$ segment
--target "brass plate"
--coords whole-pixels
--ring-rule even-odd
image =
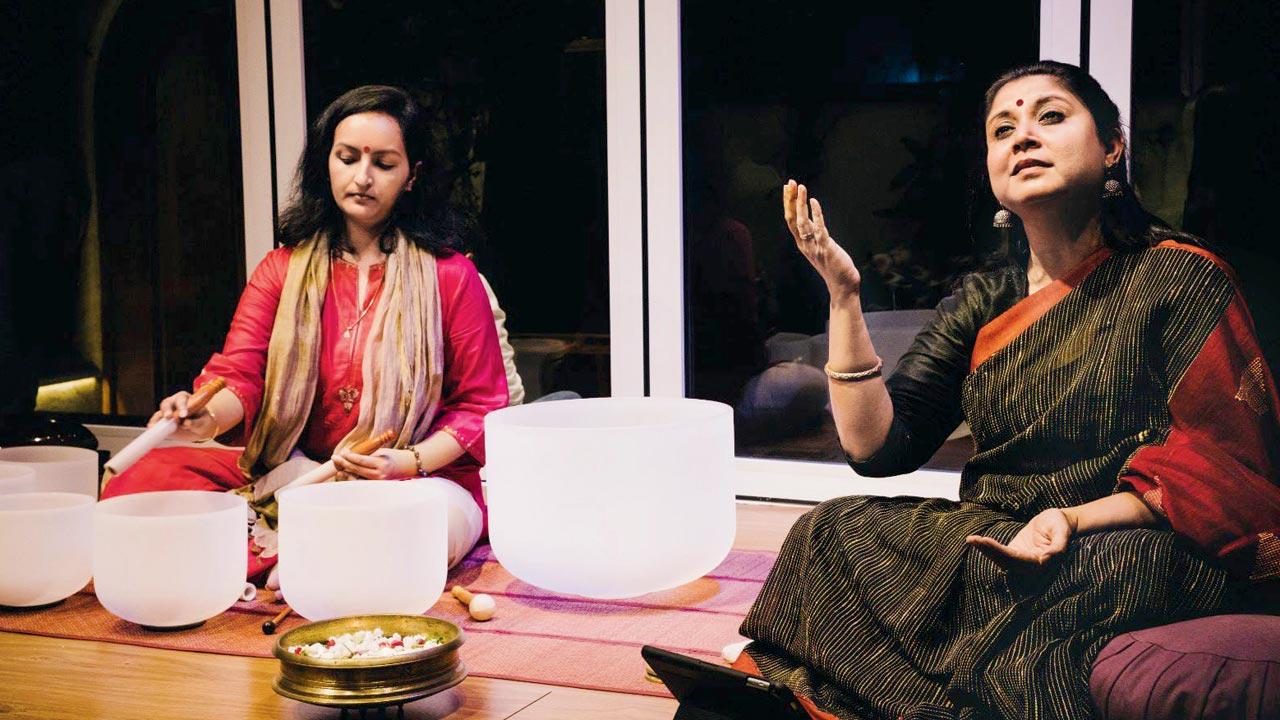
[[[401,704],[442,691],[460,683],[468,675],[465,666],[458,660],[458,648],[464,641],[463,631],[451,622],[435,618],[409,615],[373,615],[337,618],[303,625],[282,635],[274,646],[273,653],[281,662],[281,675],[273,682],[273,689],[280,695],[306,703],[335,708],[371,707]],[[288,653],[287,647],[325,641],[330,637],[361,630],[372,630],[380,627],[386,635],[397,632],[403,635],[422,634],[439,639],[442,645],[391,657],[351,660],[321,659]]]

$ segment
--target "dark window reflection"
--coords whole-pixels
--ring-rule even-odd
[[[1174,227],[1204,237],[1233,265],[1244,288],[1267,360],[1275,373],[1280,370],[1280,253],[1276,246],[1274,212],[1280,197],[1280,28],[1280,4],[1256,0],[1230,3],[1195,0],[1170,3],[1153,0],[1136,0],[1135,5],[1133,113],[1132,118],[1134,184],[1144,204]]]
[[[479,217],[485,237],[470,249],[505,311],[528,401],[554,391],[569,390],[588,397],[609,394],[609,354],[604,71],[604,4],[596,0],[515,4],[499,0],[370,3],[333,0],[303,1],[308,119],[313,119],[331,100],[353,87],[374,82],[404,86],[433,114],[435,139],[449,150],[455,200]]]
[[[912,0],[873,7],[855,3],[800,4],[770,0],[750,0],[733,7],[731,22],[720,3],[683,3],[682,8],[686,260],[691,341],[691,395],[735,405],[740,455],[835,461],[841,456],[827,404],[825,375],[827,299],[821,280],[795,248],[781,217],[780,188],[789,176],[804,182],[822,202],[832,235],[850,251],[864,277],[863,302],[876,346],[890,369],[961,273],[1005,262],[990,221],[994,201],[974,176],[982,153],[978,114],[981,90],[1003,69],[1038,58],[1037,3],[949,3]],[[936,461],[954,467],[970,454],[971,442],[963,437],[947,444]]]
[[[119,416],[132,423],[151,415],[159,398],[187,385],[221,342],[244,279],[243,234],[234,6],[229,0],[160,0],[45,2],[25,0],[0,6],[0,107],[4,107],[8,144],[0,159],[0,413],[28,414],[33,410]]]

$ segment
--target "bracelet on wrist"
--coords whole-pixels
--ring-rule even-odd
[[[414,458],[416,471],[418,477],[426,477],[428,473],[423,464],[423,462],[418,449],[416,445],[410,445],[408,448],[411,452]]]
[[[869,369],[851,372],[841,372],[833,370],[828,363],[824,368],[826,374],[830,380],[838,382],[859,382],[881,376],[883,367],[883,360],[877,356],[875,365]]]

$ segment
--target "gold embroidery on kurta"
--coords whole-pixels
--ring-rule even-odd
[[[1250,576],[1250,580],[1259,580],[1280,577],[1280,538],[1270,532],[1263,532],[1258,534],[1258,541],[1254,569]]]
[[[1266,371],[1264,362],[1261,357],[1257,357],[1250,364],[1241,377],[1239,388],[1234,398],[1244,403],[1256,414],[1261,416],[1267,413],[1269,404],[1268,390],[1266,380]]]

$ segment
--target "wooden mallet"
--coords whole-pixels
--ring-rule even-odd
[[[467,608],[470,615],[475,621],[487,621],[493,617],[496,609],[496,604],[493,598],[486,594],[474,594],[461,585],[454,585],[451,591],[452,595]]]
[[[262,632],[266,635],[270,635],[274,633],[279,625],[291,612],[291,607],[286,604],[284,608],[273,618],[264,622],[262,626]]]
[[[337,475],[338,471],[332,459],[331,459],[295,479],[275,492],[288,489],[328,481]],[[382,433],[355,444],[351,448],[352,452],[363,455],[367,455],[383,447],[394,440],[397,434],[394,430],[387,430]]]

